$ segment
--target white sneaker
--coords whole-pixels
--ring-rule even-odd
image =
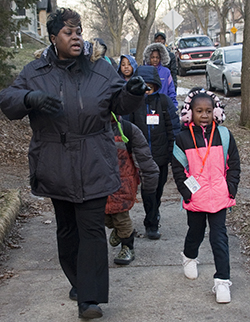
[[[231,300],[230,290],[229,288],[232,284],[233,283],[229,280],[224,280],[216,278],[214,280],[214,286],[212,289],[213,293],[217,294],[216,295],[216,299],[217,303],[229,303]]]
[[[192,280],[197,278],[198,276],[197,264],[199,264],[198,260],[196,259],[191,259],[186,257],[182,251],[181,255],[183,256],[183,262],[182,264],[184,268],[184,274],[187,278],[192,279]]]

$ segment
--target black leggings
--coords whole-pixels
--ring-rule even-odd
[[[230,278],[229,251],[227,231],[225,223],[226,217],[226,209],[223,209],[216,213],[212,213],[198,212],[187,211],[188,220],[188,224],[189,228],[186,237],[184,247],[184,253],[187,258],[195,259],[198,255],[199,248],[204,238],[205,231],[206,227],[206,218],[209,224],[210,230],[209,235],[209,239],[213,254],[215,263],[216,271],[214,278],[226,279]]]

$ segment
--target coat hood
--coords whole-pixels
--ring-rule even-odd
[[[161,61],[161,65],[165,66],[169,64],[170,62],[170,57],[168,51],[167,51],[165,46],[161,43],[152,43],[146,47],[143,53],[143,61],[148,65],[150,65],[150,55],[151,55],[153,51],[157,51],[160,53]]]
[[[98,43],[99,41],[99,43],[104,49],[102,55],[105,56],[107,50],[107,46],[102,38],[95,38],[92,40]]]
[[[121,66],[121,62],[124,57],[128,59],[133,69],[133,76],[136,70],[138,65],[134,57],[130,55],[121,55],[119,64],[117,70],[118,74],[123,78],[124,78],[120,68]]]
[[[84,45],[83,50],[85,56],[89,57],[90,62],[94,62],[103,57],[103,53],[105,49],[99,42],[98,40],[95,40],[91,41],[84,41]],[[34,56],[37,60],[38,59],[43,55],[45,58],[47,55],[48,49],[53,47],[52,45],[48,46],[48,47],[40,49],[34,52]]]
[[[147,66],[143,65],[138,67],[134,74],[134,76],[141,76],[147,84],[148,83],[152,83],[157,85],[158,87],[158,91],[161,89],[162,85],[157,69],[153,66]]]

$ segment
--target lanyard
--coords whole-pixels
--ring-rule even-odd
[[[213,120],[211,135],[210,134],[209,144],[207,149],[206,154],[204,158],[201,156],[197,147],[196,140],[194,134],[193,128],[191,123],[189,124],[189,128],[192,136],[196,151],[198,155],[202,161],[202,166],[199,175],[200,176],[203,171],[204,166],[206,161],[211,147],[214,134],[215,128],[215,123]]]

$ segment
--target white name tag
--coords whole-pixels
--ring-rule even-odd
[[[147,114],[147,125],[159,125],[159,114]]]
[[[191,192],[193,194],[198,191],[201,187],[194,177],[192,176],[189,177],[189,178],[184,181],[184,183],[188,188]]]

